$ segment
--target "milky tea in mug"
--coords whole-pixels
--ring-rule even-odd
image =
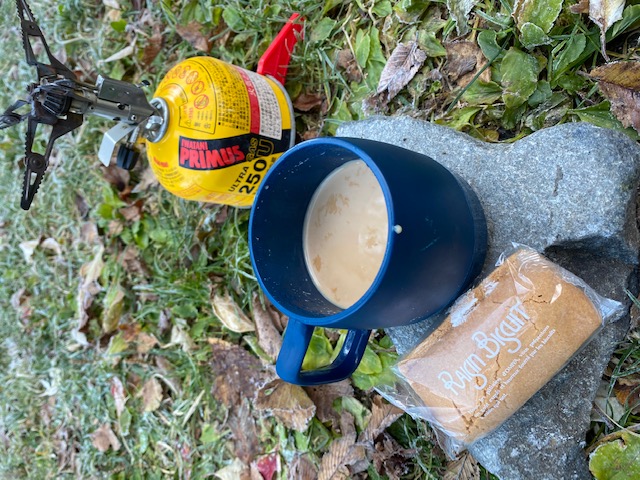
[[[358,301],[371,286],[382,264],[387,245],[389,227],[387,208],[382,189],[372,170],[361,160],[352,160],[331,172],[318,187],[314,193],[306,213],[303,230],[303,247],[306,265],[315,286],[325,298],[337,306],[346,309]]]

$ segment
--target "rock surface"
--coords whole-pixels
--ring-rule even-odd
[[[487,144],[445,127],[406,117],[374,117],[368,120],[344,124],[338,130],[338,136],[374,139],[404,147],[430,156],[463,178],[474,188],[485,210],[489,234],[488,252],[483,274],[491,270],[500,254],[516,242],[535,248],[583,279],[602,295],[630,304],[624,289],[637,293],[638,285],[637,272],[640,241],[636,212],[636,200],[640,174],[640,147],[623,134],[581,123],[566,124],[542,130],[512,144]],[[623,339],[629,324],[628,307],[624,316],[614,319],[557,375],[502,426],[470,447],[472,453],[488,470],[504,479],[591,479],[583,449],[593,401],[603,372],[617,343]],[[428,319],[417,324],[388,330],[399,352],[407,352],[437,324],[438,319]]]

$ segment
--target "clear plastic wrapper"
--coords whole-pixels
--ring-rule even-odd
[[[450,308],[442,324],[409,353],[399,360],[395,367],[396,384],[377,387],[379,392],[390,401],[412,415],[429,421],[436,430],[443,449],[452,457],[467,446],[497,428],[541,388],[615,315],[624,307],[621,303],[600,296],[580,279],[528,247],[518,246],[511,252],[503,254],[494,271],[477,286],[460,297]]]

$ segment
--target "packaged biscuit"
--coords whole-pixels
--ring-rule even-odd
[[[435,428],[446,435],[450,454],[489,433],[503,423],[543,386],[586,344],[611,316],[620,311],[622,304],[599,296],[580,279],[529,248],[519,247],[509,255],[504,255],[495,270],[475,288],[460,297],[450,309],[443,323],[395,366],[399,379],[394,391],[383,387],[381,393],[410,414],[430,421]]]

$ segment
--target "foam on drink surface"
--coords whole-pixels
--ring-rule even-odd
[[[371,286],[381,266],[386,248],[389,227],[387,209],[381,186],[373,173],[362,160],[355,160],[346,163],[329,174],[316,190],[309,205],[304,222],[303,243],[306,264],[315,285],[327,300],[342,308],[347,308],[354,304]]]

